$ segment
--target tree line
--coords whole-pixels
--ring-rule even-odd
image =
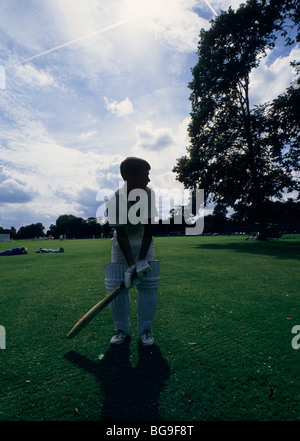
[[[107,227],[100,225],[95,217],[90,217],[86,219],[69,214],[65,214],[58,217],[54,225],[52,223],[47,231],[41,222],[20,227],[21,228],[17,231],[14,226],[9,229],[0,228],[0,234],[10,234],[12,239],[28,239],[46,237],[60,238],[60,236],[67,238],[81,238],[100,237],[109,233]]]
[[[94,216],[86,219],[69,214],[65,214],[58,217],[54,225],[52,223],[47,231],[41,222],[21,227],[18,231],[13,227],[6,229],[0,226],[0,234],[10,234],[11,240],[26,239],[49,237],[58,239],[61,235],[65,238],[88,238],[111,237],[113,230],[108,224],[100,224]],[[238,209],[229,216],[226,206],[219,203],[214,206],[212,214],[206,215],[204,219],[204,233],[223,233],[235,231],[244,231],[248,233],[259,230],[258,226],[252,222],[252,213],[247,211],[247,207],[240,205]],[[283,232],[300,232],[300,201],[295,201],[289,198],[286,202],[276,201],[267,201],[264,207],[265,212],[264,215],[268,225],[275,225]],[[174,224],[174,218],[176,208],[171,210],[169,219],[161,220],[157,224],[153,226],[154,235],[162,235],[183,234],[187,225],[183,218],[181,224]]]

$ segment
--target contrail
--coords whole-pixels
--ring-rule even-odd
[[[207,0],[204,0],[205,2],[209,7],[216,17],[218,15],[214,9]]]
[[[67,42],[37,54],[19,62],[18,62],[13,65],[18,65],[26,63],[34,59],[60,49],[81,41],[110,30],[127,23],[144,14],[140,14],[119,22],[96,31],[90,33],[86,35],[73,40]]]

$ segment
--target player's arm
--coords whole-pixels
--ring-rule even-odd
[[[125,226],[118,226],[120,227],[116,227],[117,236],[117,240],[121,250],[123,253],[125,258],[128,265],[129,266],[131,266],[135,264],[132,253],[132,251],[128,236],[124,227]]]
[[[128,265],[128,267],[126,271],[124,276],[125,286],[126,288],[130,288],[132,284],[132,279],[136,270],[136,266],[134,260],[131,247],[127,233],[124,227],[122,226],[118,226],[120,227],[116,227],[117,236],[117,240],[120,248],[123,253],[124,256]]]
[[[147,189],[148,201],[147,214],[149,218],[142,221],[144,225],[144,230],[141,247],[138,259],[138,261],[145,261],[150,246],[153,238],[153,223],[154,219],[157,215],[157,212],[155,204],[155,194],[150,188]]]
[[[151,271],[151,268],[149,264],[146,259],[147,254],[153,238],[152,226],[150,223],[145,225],[140,252],[136,266],[136,269],[138,277],[140,278],[144,277],[147,273]]]
[[[139,255],[138,260],[145,260],[153,237],[152,225],[149,223],[150,224],[145,224],[141,247]]]

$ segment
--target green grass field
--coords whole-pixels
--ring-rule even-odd
[[[137,290],[131,290],[131,319],[132,331],[130,344],[110,349],[109,341],[114,331],[108,308],[103,311],[74,339],[67,339],[66,334],[83,314],[105,295],[104,280],[104,265],[110,260],[110,243],[109,239],[56,241],[46,242],[26,241],[0,245],[0,250],[25,245],[30,254],[21,256],[0,257],[0,325],[6,329],[6,349],[1,349],[0,420],[19,421],[111,421],[115,420],[198,421],[300,421],[300,351],[292,348],[292,327],[300,324],[299,293],[300,280],[299,261],[300,236],[289,236],[263,243],[255,240],[246,240],[246,236],[155,238],[157,259],[161,261],[161,277],[158,307],[153,328],[156,344],[151,348],[141,348],[136,330]],[[60,254],[35,254],[38,247],[58,248],[61,244],[66,251]]]

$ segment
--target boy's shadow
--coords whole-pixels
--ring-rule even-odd
[[[106,353],[103,359],[99,362],[95,362],[80,354],[74,351],[67,352],[64,358],[88,372],[94,375],[99,382],[104,397],[100,419],[106,421],[150,421],[148,420],[157,421],[161,420],[161,416],[159,415],[158,402],[160,394],[163,390],[165,381],[169,378],[170,372],[167,361],[163,358],[160,350],[156,344],[149,347],[143,347],[139,342],[138,351],[138,363],[134,368],[129,359],[130,355],[129,342],[126,342],[118,347],[111,347]]]

